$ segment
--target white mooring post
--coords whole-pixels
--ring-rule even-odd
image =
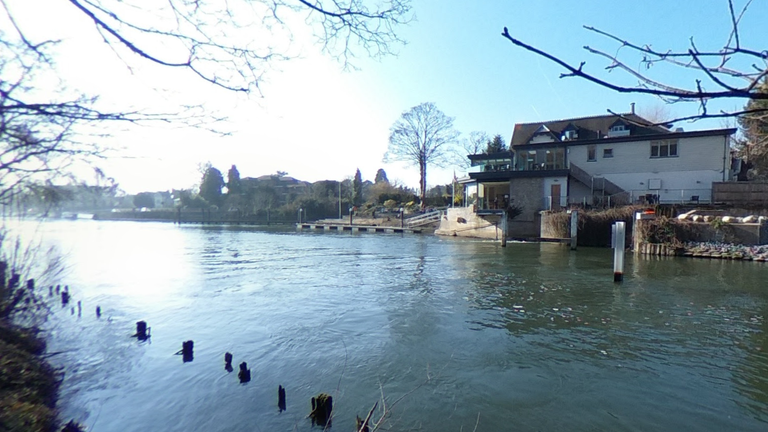
[[[577,242],[578,220],[578,210],[569,210],[570,216],[570,250],[577,250]]]
[[[501,246],[506,248],[507,244],[507,230],[508,232],[507,224],[507,222],[508,224],[506,211],[502,211],[501,232],[502,230],[501,237]]]
[[[624,253],[625,245],[625,222],[621,221],[617,221],[612,226],[612,246],[614,250],[614,282],[623,282]]]

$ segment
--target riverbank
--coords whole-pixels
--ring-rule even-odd
[[[768,261],[768,245],[758,245],[752,246],[737,244],[732,244],[713,242],[689,242],[684,245],[684,256],[707,258],[716,258],[746,260],[759,261],[763,262]]]
[[[59,383],[59,378],[55,370],[42,356],[45,349],[45,342],[33,331],[14,326],[6,322],[0,321],[0,430],[12,432],[49,432],[57,430],[57,419],[55,407]]]

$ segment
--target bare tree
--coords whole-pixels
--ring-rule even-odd
[[[71,173],[69,169],[73,164],[93,162],[104,156],[103,149],[97,144],[103,133],[95,131],[94,126],[107,122],[120,123],[131,123],[141,120],[168,118],[133,112],[123,112],[117,113],[101,111],[94,108],[95,98],[80,96],[71,98],[47,95],[41,96],[35,91],[34,78],[44,73],[50,64],[40,60],[39,53],[44,53],[46,47],[38,46],[33,49],[24,44],[15,44],[6,40],[0,31],[0,204],[6,204],[22,185],[40,183],[55,177],[65,176]]]
[[[298,22],[309,27],[325,52],[340,59],[347,67],[359,48],[372,58],[391,54],[395,46],[403,42],[395,32],[396,27],[410,21],[410,0],[229,0],[168,0],[161,2],[149,2],[141,0],[67,0],[73,8],[87,17],[94,27],[95,33],[123,59],[135,57],[166,67],[186,70],[215,85],[232,91],[247,92],[257,89],[264,73],[272,63],[290,57],[287,47],[292,37],[290,23]],[[0,0],[15,31],[28,47],[35,49],[40,44],[27,36],[26,27],[32,24],[16,20],[13,10],[14,2],[28,0]]]
[[[608,60],[607,71],[621,70],[638,81],[634,86],[621,85],[585,70],[586,62],[582,61],[577,67],[550,53],[527,44],[512,36],[505,26],[501,35],[517,46],[543,57],[563,67],[567,72],[561,74],[560,78],[577,77],[618,92],[646,94],[657,96],[669,103],[680,102],[695,102],[698,106],[698,114],[676,118],[669,121],[696,120],[706,118],[719,118],[768,112],[764,107],[750,110],[709,112],[706,103],[715,99],[748,100],[768,100],[768,93],[761,91],[758,85],[768,74],[768,50],[752,49],[742,45],[739,30],[739,23],[753,1],[749,0],[738,12],[731,0],[727,1],[731,25],[728,39],[722,48],[713,50],[700,50],[692,38],[688,51],[657,50],[646,44],[636,44],[604,31],[588,26],[583,28],[615,41],[620,48],[613,54],[586,46],[584,48],[588,53]],[[699,75],[687,88],[666,83],[661,79],[655,79],[649,74],[654,64],[663,63],[695,72]],[[750,63],[752,68],[744,70],[735,69],[730,65]],[[618,56],[627,51],[638,56],[628,59]],[[638,67],[629,66],[637,61]]]
[[[481,154],[485,149],[487,144],[490,140],[490,136],[485,131],[473,131],[469,133],[468,138],[461,139],[460,144],[460,148],[457,147],[454,152],[455,161],[453,163],[464,169],[469,169],[471,166],[471,162],[467,156],[470,155]]]
[[[403,113],[400,118],[390,129],[389,146],[384,161],[404,161],[419,167],[420,177],[420,191],[421,207],[425,208],[425,201],[427,185],[426,180],[428,165],[442,166],[450,160],[451,148],[458,138],[459,134],[453,127],[453,118],[447,116],[432,103],[422,103]]]
[[[129,68],[141,61],[189,72],[206,82],[226,90],[247,93],[257,89],[270,64],[290,57],[291,25],[308,26],[325,52],[339,59],[346,68],[360,50],[373,58],[391,54],[402,41],[395,32],[396,28],[410,20],[410,0],[169,0],[162,2],[148,2],[141,0],[68,0],[68,4],[93,23],[93,35],[102,39]],[[105,155],[99,143],[117,123],[165,122],[209,129],[218,119],[199,113],[199,107],[179,107],[177,112],[155,113],[130,111],[106,112],[98,109],[96,98],[83,95],[70,96],[63,89],[66,83],[44,89],[39,86],[40,74],[56,77],[56,40],[35,40],[30,29],[35,23],[14,12],[16,6],[28,0],[0,0],[0,203],[6,202],[18,187],[35,179],[47,179],[64,174],[73,163],[93,161]]]

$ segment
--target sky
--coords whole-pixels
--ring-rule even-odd
[[[403,112],[423,102],[434,102],[454,123],[465,139],[472,130],[501,135],[509,143],[514,124],[604,114],[608,111],[628,112],[633,101],[640,115],[661,108],[673,117],[696,114],[697,104],[667,104],[651,96],[617,93],[576,78],[559,78],[562,68],[514,45],[500,35],[505,26],[511,35],[572,63],[586,61],[585,70],[629,86],[637,81],[618,71],[606,72],[607,61],[583,51],[585,44],[614,53],[620,48],[616,43],[583,29],[583,25],[593,26],[639,44],[650,44],[657,50],[687,50],[692,37],[701,51],[721,49],[731,32],[727,0],[648,1],[601,0],[577,1],[457,0],[414,0],[414,20],[397,31],[408,45],[395,48],[399,54],[374,61],[360,52],[354,70],[345,70],[337,60],[323,54],[300,20],[291,23],[300,57],[277,65],[265,75],[260,94],[244,95],[225,91],[183,72],[149,64],[121,50],[111,50],[84,17],[67,2],[56,0],[5,0],[18,22],[34,38],[54,37],[63,40],[56,52],[59,73],[68,87],[99,96],[101,107],[170,111],[183,104],[199,104],[214,115],[228,118],[214,126],[230,134],[223,136],[177,124],[156,124],[127,128],[110,126],[104,143],[114,148],[99,165],[128,193],[191,187],[200,182],[199,164],[209,161],[225,174],[234,163],[243,178],[282,172],[304,181],[341,180],[360,170],[364,180],[373,180],[377,169],[383,168],[391,179],[411,187],[418,186],[418,168],[401,163],[384,163],[390,128]],[[741,22],[741,44],[747,47],[766,49],[764,23],[768,21],[768,3],[758,0],[752,4]],[[696,77],[672,67],[657,66],[648,72],[656,79],[689,86]],[[428,170],[428,185],[449,184],[454,173],[463,175],[459,166]],[[729,126],[720,120],[675,124],[687,130],[711,129]],[[709,112],[742,108],[743,99],[711,103]],[[8,32],[8,22],[2,21],[3,31]],[[738,9],[746,1],[734,0]],[[259,37],[270,37],[262,28]],[[730,66],[750,67],[736,62]]]

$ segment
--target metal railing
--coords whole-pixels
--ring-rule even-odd
[[[439,222],[443,214],[443,210],[438,210],[409,218],[405,221],[408,227],[411,228],[425,225],[436,222]]]

